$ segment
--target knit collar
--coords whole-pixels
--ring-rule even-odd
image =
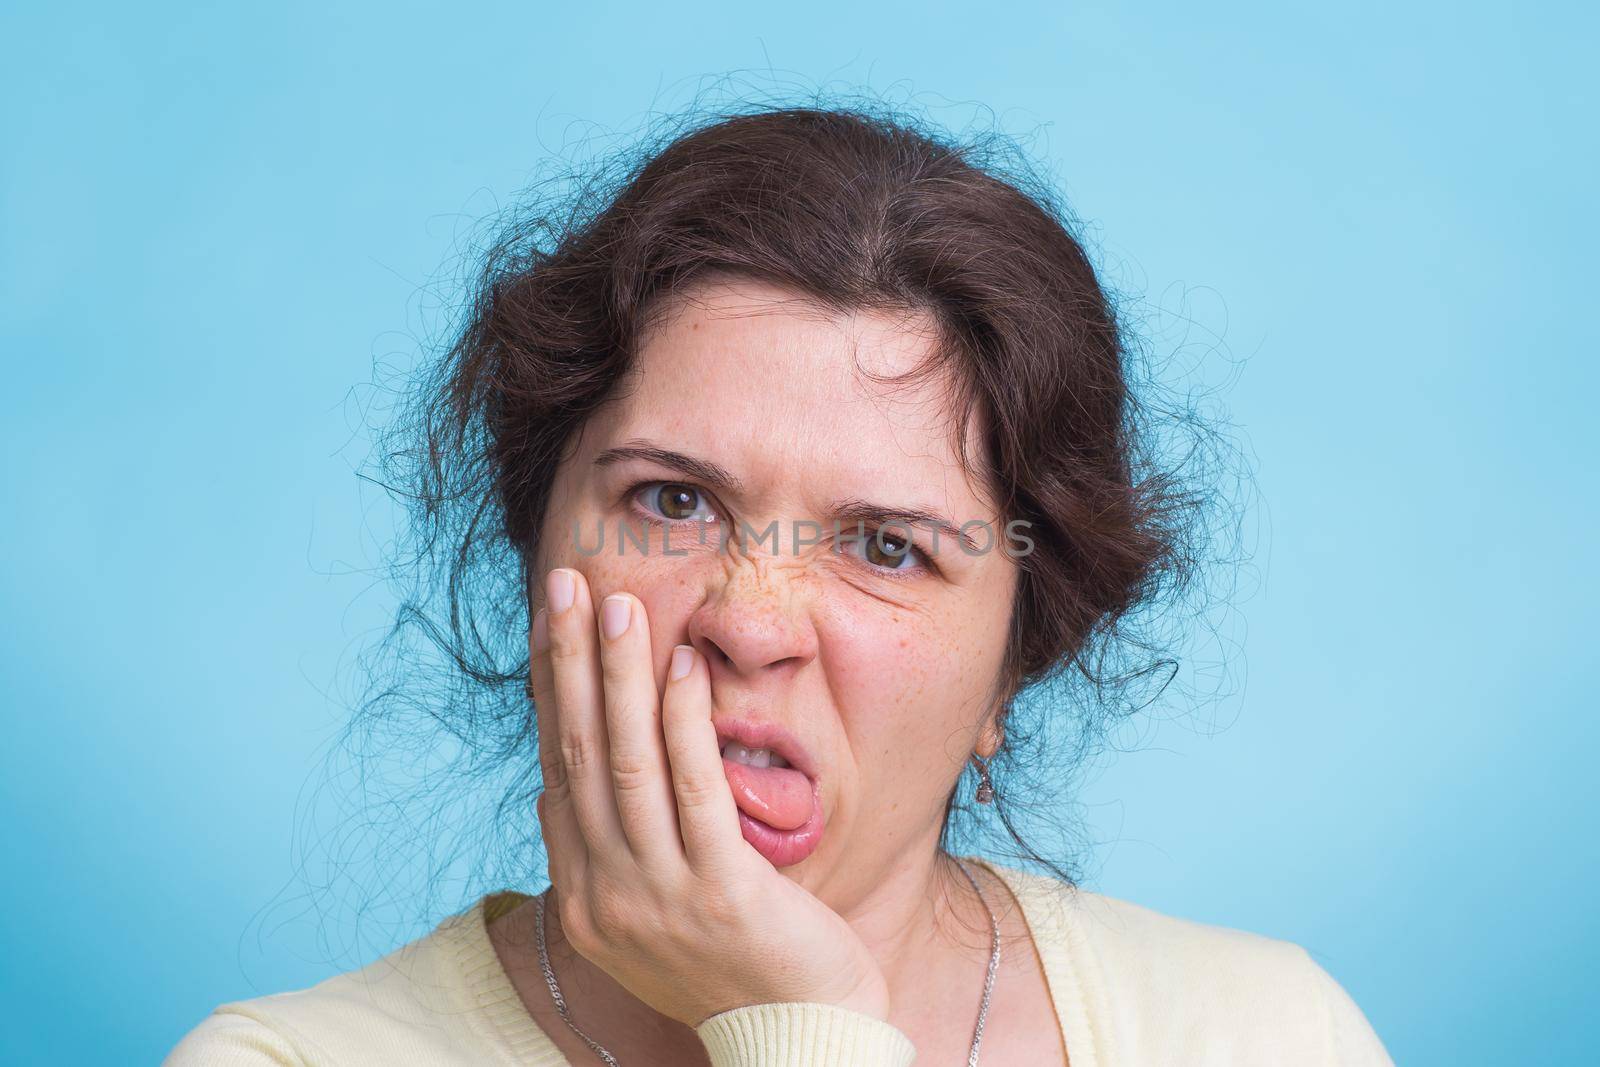
[[[439,927],[461,976],[468,1004],[490,1035],[494,1046],[505,1049],[509,1061],[522,1067],[569,1067],[569,1062],[528,1011],[491,942],[488,924],[530,898],[528,894],[509,889],[482,896],[472,907],[448,919]]]

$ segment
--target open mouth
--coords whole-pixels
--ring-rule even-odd
[[[716,722],[725,772],[740,814],[741,831],[746,840],[776,866],[788,866],[805,858],[819,845],[823,825],[819,782],[812,769],[814,764],[798,740],[781,727],[744,720],[727,720]]]
[[[776,830],[785,831],[798,829],[810,819],[814,805],[813,780],[766,749],[752,749],[736,741],[729,741],[723,751],[724,768],[740,810]]]

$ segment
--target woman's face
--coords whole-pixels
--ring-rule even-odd
[[[732,718],[784,726],[805,748],[817,770],[824,828],[815,852],[783,870],[812,890],[849,895],[901,857],[934,850],[947,796],[973,749],[992,751],[992,689],[1004,651],[1017,575],[1002,524],[959,463],[939,377],[900,386],[877,385],[860,372],[892,376],[927,356],[935,340],[927,318],[868,313],[837,317],[790,292],[755,281],[718,279],[671,298],[669,312],[641,342],[633,375],[587,425],[559,469],[541,536],[537,592],[548,569],[568,566],[586,575],[595,603],[612,591],[633,593],[647,609],[657,681],[662,684],[674,644],[693,644],[709,662],[715,719]],[[954,533],[922,525],[888,528],[882,548],[871,539],[882,518],[864,522],[865,539],[851,543],[861,508],[870,505],[895,513],[925,512],[967,529],[976,546],[965,551]],[[925,558],[901,552],[907,533]],[[968,427],[971,455],[980,456],[975,427]]]

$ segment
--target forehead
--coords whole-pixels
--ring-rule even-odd
[[[596,451],[636,437],[718,462],[754,486],[797,477],[834,497],[855,495],[876,501],[886,488],[914,491],[925,502],[961,511],[957,521],[983,516],[981,484],[960,465],[947,374],[942,368],[901,382],[877,381],[916,369],[934,353],[940,338],[931,315],[917,310],[834,312],[788,289],[753,280],[718,278],[670,296],[639,342],[635,367],[593,446]],[[964,427],[975,463],[982,455],[978,425]]]

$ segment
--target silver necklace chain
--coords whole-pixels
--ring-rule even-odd
[[[542,971],[559,1015],[569,1028],[576,1034],[610,1067],[620,1067],[612,1054],[582,1031],[572,1020],[548,959],[544,917],[546,891],[535,897],[535,912],[538,955]],[[984,984],[983,992],[966,1067],[977,1067],[981,1042],[1000,956],[1000,940],[998,919],[988,905],[981,889],[965,862],[960,857],[953,857],[974,889],[989,915],[992,933],[992,947]]]

